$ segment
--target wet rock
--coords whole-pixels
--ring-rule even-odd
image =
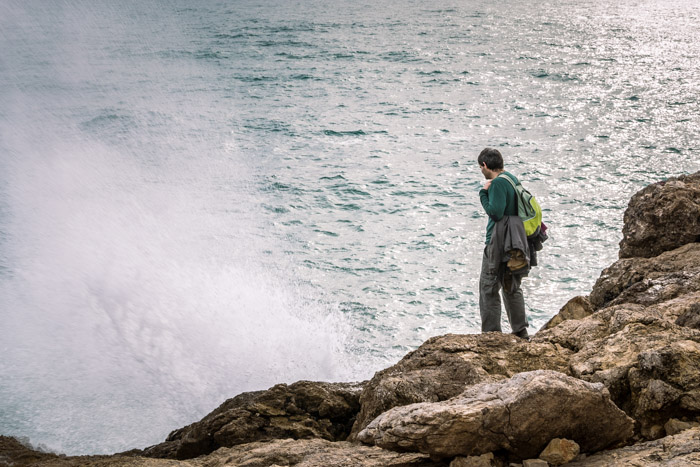
[[[361,409],[352,431],[351,440],[377,416],[390,408],[420,402],[436,402],[446,400],[461,393],[468,387],[478,383],[502,380],[510,377],[519,372],[540,369],[549,369],[567,373],[569,351],[547,342],[530,343],[509,334],[495,333],[476,335],[448,335],[431,338],[415,351],[410,353],[394,366],[377,373],[365,387],[361,396]]]
[[[540,455],[539,458],[547,462],[548,464],[556,466],[562,465],[572,461],[580,454],[580,446],[574,441],[558,438],[556,438],[551,441]]]
[[[228,400],[200,421],[171,433],[165,442],[143,450],[143,456],[188,459],[210,453],[221,447],[228,447],[256,441],[290,438],[295,439],[319,438],[333,441],[346,439],[359,409],[359,397],[363,383],[329,383],[301,381],[290,385],[281,384],[265,391],[245,393]]]
[[[611,466],[622,467],[633,467],[658,465],[679,466],[700,465],[700,428],[693,428],[674,436],[670,436],[653,441],[646,442],[594,454],[580,460],[576,460],[568,464],[567,467],[607,467]]]
[[[25,441],[21,441],[13,437],[3,436],[0,435],[0,466],[25,466],[32,465],[44,460],[57,459],[56,455],[39,451],[35,449]]]
[[[687,244],[700,241],[700,172],[690,175],[677,177],[647,186],[632,197],[624,214],[623,238],[620,244],[620,258],[641,257],[652,257]]]
[[[517,374],[508,380],[494,383],[484,383],[471,387],[459,396],[443,402],[413,404],[394,408],[382,414],[370,423],[357,437],[360,441],[389,449],[427,453],[433,458],[446,458],[458,456],[473,456],[501,450],[506,451],[521,459],[536,458],[552,438],[574,439],[584,451],[594,452],[625,441],[633,435],[633,420],[626,416],[610,399],[607,391],[602,384],[591,384],[554,371],[539,370]]]

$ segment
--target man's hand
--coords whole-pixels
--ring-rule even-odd
[[[491,184],[492,180],[490,180],[490,179],[486,181],[483,186],[483,189],[488,191],[489,188]]]

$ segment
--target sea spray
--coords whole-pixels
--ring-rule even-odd
[[[2,398],[9,409],[2,412],[3,434],[22,434],[61,452],[106,452],[136,447],[159,441],[171,430],[193,420],[234,394],[300,378],[334,380],[342,363],[335,360],[342,347],[339,330],[323,306],[289,275],[293,268],[282,260],[258,259],[272,250],[256,232],[254,194],[239,190],[240,173],[230,173],[231,188],[217,186],[204,166],[215,162],[203,155],[177,168],[146,164],[77,133],[61,132],[44,119],[42,127],[48,134],[40,138],[26,130],[25,138],[11,137],[3,178],[8,212],[2,226],[7,235],[3,250],[10,268],[2,277]],[[229,160],[215,171],[217,177],[232,164]]]
[[[90,41],[130,44],[140,39],[125,31],[130,15],[149,11],[111,10],[110,22],[85,5],[71,3],[59,6],[55,23],[49,13],[35,18],[21,5],[6,6],[3,27],[6,56],[0,118],[0,201],[1,262],[0,279],[0,434],[26,436],[34,443],[68,454],[107,453],[146,446],[163,440],[170,431],[198,419],[226,399],[242,392],[300,379],[332,380],[346,377],[342,323],[305,283],[296,279],[295,265],[286,259],[276,238],[264,235],[268,226],[258,213],[261,204],[251,178],[251,161],[239,151],[223,114],[212,118],[212,93],[164,92],[160,74],[169,66],[157,58],[158,47],[147,44],[131,57],[92,45]],[[191,78],[209,72],[193,65],[181,67],[167,85],[186,88]]]

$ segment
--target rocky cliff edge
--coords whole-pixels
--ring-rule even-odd
[[[79,465],[150,466],[438,466],[462,467],[522,465],[526,467],[557,465],[587,466],[622,465],[700,465],[700,172],[649,185],[633,196],[626,211],[619,260],[604,270],[588,296],[574,297],[528,342],[507,334],[448,335],[431,338],[392,367],[378,372],[370,381],[357,383],[300,382],[236,396],[196,423],[175,431],[162,443],[142,450],[107,456],[68,457],[35,451],[13,438],[0,437],[0,465],[75,466]]]

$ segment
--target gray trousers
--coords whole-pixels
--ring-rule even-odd
[[[480,279],[479,284],[479,304],[482,328],[482,332],[496,331],[501,332],[501,299],[499,292],[502,292],[503,298],[508,319],[513,333],[518,333],[528,327],[523,295],[520,286],[520,278],[515,279],[515,289],[513,293],[509,293],[504,290],[501,291],[501,285],[497,275],[489,272],[488,263],[487,250],[484,249]]]

